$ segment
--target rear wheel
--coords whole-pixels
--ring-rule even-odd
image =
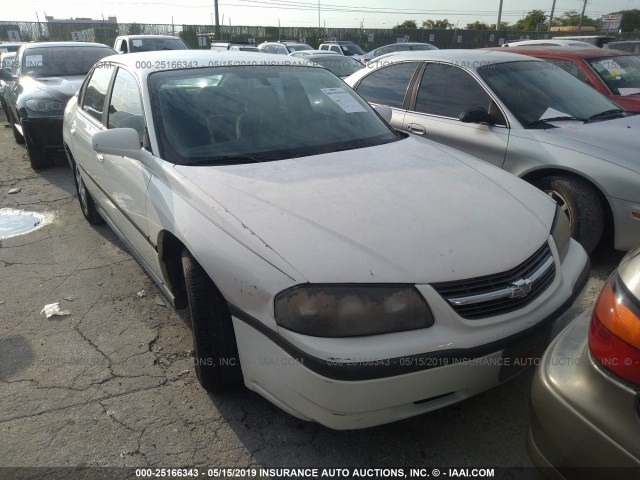
[[[533,184],[546,193],[556,201],[562,211],[569,219],[572,237],[578,241],[589,254],[596,248],[602,239],[604,228],[604,208],[597,192],[594,187],[580,178],[564,175],[544,177]]]
[[[74,168],[74,178],[79,201],[83,215],[88,222],[93,225],[103,223],[104,221],[95,206],[94,200],[84,184],[78,165],[74,162],[73,164]]]
[[[230,314],[224,299],[207,274],[188,251],[184,250],[182,254],[182,264],[189,309],[192,327],[195,355],[194,361],[197,377],[202,387],[211,392],[222,391],[239,383],[242,378],[234,330]]]

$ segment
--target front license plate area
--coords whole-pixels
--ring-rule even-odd
[[[550,342],[551,324],[535,333],[528,336],[511,345],[503,350],[502,363],[500,368],[499,381],[501,383],[510,379],[517,375],[529,367],[538,365],[541,356]]]

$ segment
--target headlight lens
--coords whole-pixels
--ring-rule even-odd
[[[571,234],[571,230],[568,218],[560,208],[561,207],[556,206],[556,212],[551,232],[558,250],[561,263],[565,258],[569,249]]]
[[[433,326],[433,316],[425,300],[413,286],[399,285],[302,285],[290,289],[279,294],[275,300],[275,315],[277,324],[292,331],[308,335],[322,337],[345,337],[370,335],[411,330]]]
[[[63,104],[59,101],[55,100],[43,99],[31,99],[26,101],[26,107],[30,110],[41,113],[46,112],[61,112],[63,109]]]

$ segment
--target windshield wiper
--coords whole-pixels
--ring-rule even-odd
[[[626,115],[625,111],[621,109],[610,109],[591,116],[586,121],[589,122],[608,119],[613,118],[621,117]]]
[[[530,126],[549,124],[549,122],[562,121],[574,121],[587,122],[588,119],[571,116],[555,116],[557,117],[552,117],[541,119],[535,120],[528,123],[527,125]]]

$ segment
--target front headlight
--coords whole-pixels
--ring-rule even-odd
[[[554,220],[551,231],[551,234],[556,244],[559,254],[560,261],[563,262],[569,249],[571,234],[571,229],[569,221],[566,215],[562,211],[559,206],[556,206],[556,211]]]
[[[278,294],[275,300],[275,316],[277,324],[292,331],[308,335],[322,337],[345,337],[370,335],[411,330],[429,327],[434,323],[432,314],[425,300],[412,285],[300,285]]]
[[[62,112],[63,108],[63,105],[60,101],[47,99],[31,99],[26,101],[26,108],[32,111],[41,113],[48,112]]]

